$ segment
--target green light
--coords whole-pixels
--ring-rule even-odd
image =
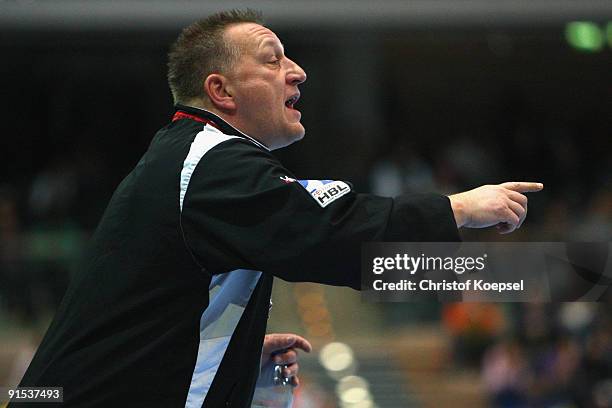
[[[571,22],[566,25],[566,30],[565,32],[568,43],[573,47],[579,50],[592,52],[599,51],[604,47],[604,38],[602,30],[594,23],[583,21]],[[608,28],[608,37],[610,36],[610,32]]]
[[[612,22],[608,22],[606,26],[606,31],[607,39],[609,47],[611,47],[612,49]]]

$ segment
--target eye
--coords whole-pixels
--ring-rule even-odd
[[[273,59],[275,60],[268,61],[268,64],[276,65],[280,65],[280,59]]]

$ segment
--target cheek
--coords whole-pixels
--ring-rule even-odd
[[[243,101],[249,105],[253,108],[261,110],[265,108],[268,109],[274,105],[278,104],[278,97],[272,93],[268,87],[264,86],[253,86],[246,90],[243,96]]]
[[[280,122],[284,122],[285,109],[284,102],[284,88],[280,86],[274,81],[259,78],[243,82],[240,93],[236,95],[238,104],[242,114],[259,124],[259,126],[278,126]]]

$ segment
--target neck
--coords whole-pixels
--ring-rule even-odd
[[[223,123],[216,122],[214,119],[211,120],[220,126],[217,126],[220,130],[233,135],[241,135],[268,151],[271,150],[268,146],[257,139],[242,131],[241,126],[237,125],[236,121],[232,120],[232,116],[225,114],[217,109],[212,108],[206,104],[203,104],[192,101],[187,102],[178,102],[176,103],[186,107],[200,109],[212,114],[221,119]]]
[[[193,107],[203,109],[216,115],[235,128],[242,131],[240,124],[235,120],[235,118],[216,108],[210,103],[199,98],[195,98],[184,102],[178,102],[184,105]]]
[[[216,115],[223,120],[236,129],[237,129],[242,133],[248,135],[250,138],[255,139],[261,144],[265,146],[267,149],[271,150],[265,142],[254,136],[252,136],[244,130],[246,127],[243,123],[234,116],[230,115],[225,112],[218,109],[212,105],[209,101],[198,98],[194,98],[185,102],[179,102],[181,104],[201,109],[203,109]]]

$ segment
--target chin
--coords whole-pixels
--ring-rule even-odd
[[[298,129],[295,130],[295,141],[298,141],[302,139],[305,135],[305,130],[304,126],[300,123],[298,123]]]
[[[299,141],[304,137],[305,133],[303,130],[302,132],[289,135],[281,139],[279,138],[277,142],[270,146],[267,146],[271,149],[269,150],[274,150],[286,147],[294,143]]]
[[[284,136],[276,138],[276,142],[268,146],[271,150],[274,150],[289,146],[290,145],[301,140],[305,135],[305,131],[304,127],[300,124],[297,125],[299,126],[293,127],[286,132]]]
[[[300,124],[298,129],[297,129],[293,132],[291,136],[288,137],[289,142],[288,145],[294,143],[303,139],[305,135],[305,131],[304,127]]]
[[[294,139],[294,143],[295,142],[299,141],[303,139],[305,135],[305,130],[302,130],[302,131],[295,135]]]

